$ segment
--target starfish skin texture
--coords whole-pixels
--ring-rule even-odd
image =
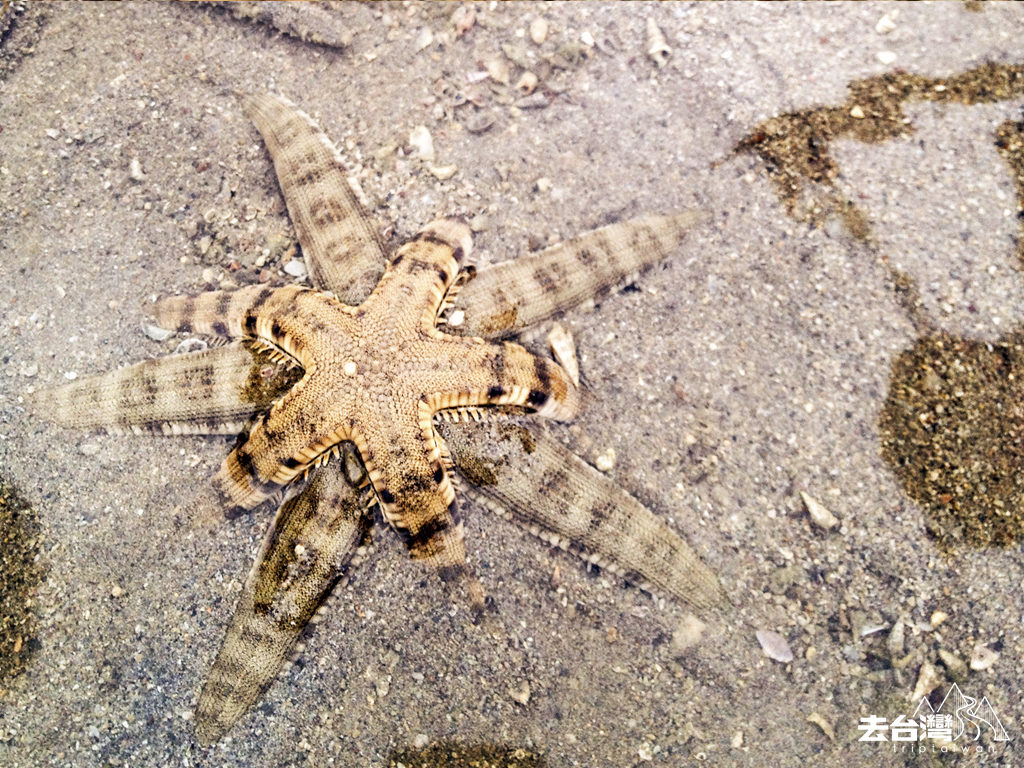
[[[713,608],[725,599],[715,577],[680,537],[616,483],[570,452],[538,423],[523,421],[523,413],[567,421],[580,409],[581,393],[558,364],[503,339],[612,289],[673,250],[699,216],[694,213],[644,217],[598,229],[533,254],[473,272],[463,264],[472,251],[469,227],[455,219],[435,220],[388,258],[380,237],[348,181],[342,160],[325,134],[287,99],[266,93],[243,102],[268,149],[315,288],[257,286],[161,299],[155,306],[156,321],[165,328],[217,337],[224,343],[202,351],[150,360],[36,394],[36,410],[65,425],[128,433],[195,434],[242,433],[214,479],[228,509],[251,509],[269,499],[280,503],[196,706],[196,732],[200,743],[213,744],[252,707],[297,651],[299,637],[332,592],[360,564],[376,510],[404,541],[412,557],[464,582],[475,607],[482,607],[485,592],[468,567],[456,489],[538,535],[653,592],[664,593],[702,610]]]

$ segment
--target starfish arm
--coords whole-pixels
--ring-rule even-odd
[[[464,320],[458,328],[459,333],[490,338],[508,336],[623,284],[631,275],[664,257],[678,245],[684,235],[703,216],[698,211],[689,211],[673,215],[644,217],[610,225],[584,234],[531,255],[482,269],[460,289],[454,300],[454,310],[463,310]]]
[[[193,296],[173,296],[159,300],[154,307],[155,320],[162,327],[188,333],[195,332],[229,339],[248,338],[257,340],[286,356],[309,371],[312,363],[301,342],[316,323],[319,306],[326,302],[334,302],[335,307],[344,308],[333,299],[314,290],[293,285],[279,288],[252,286],[230,291],[212,291]]]
[[[436,337],[447,341],[446,346],[424,344],[441,362],[430,371],[424,372],[420,378],[425,391],[430,393],[427,399],[432,414],[447,408],[499,405],[523,407],[545,417],[563,421],[571,420],[580,410],[581,392],[571,381],[563,369],[553,361],[533,354],[521,346],[511,342],[488,342],[478,338],[445,337],[435,332]]]
[[[540,429],[529,430],[512,421],[495,419],[482,423],[441,423],[437,425],[461,474],[476,486],[475,498],[545,539],[625,577],[647,591],[661,590],[699,609],[709,608],[722,602],[724,596],[715,576],[676,533],[609,478],[590,466]]]
[[[214,483],[229,506],[238,509],[251,509],[274,495],[277,491],[314,467],[325,463],[337,454],[343,441],[353,440],[362,455],[366,456],[364,436],[356,428],[356,418],[348,415],[353,406],[339,400],[329,371],[319,374],[308,372],[257,420],[249,433],[228,455],[214,478]]]
[[[440,308],[451,285],[455,282],[462,264],[472,251],[472,241],[469,226],[454,217],[432,221],[399,249],[365,307],[372,304],[377,309],[375,322],[384,327],[392,328],[399,334],[407,334],[414,330],[429,332],[435,327]],[[410,312],[410,308],[420,308],[419,312]]]
[[[167,434],[228,434],[238,432],[249,418],[272,399],[273,395],[288,385],[289,378],[283,369],[260,363],[240,342],[192,353],[149,360],[100,375],[86,377],[60,387],[39,392],[32,398],[36,408],[59,423],[75,427],[101,427],[110,432],[155,432]]]
[[[284,503],[279,510],[246,581],[231,624],[199,698],[196,714],[196,731],[201,742],[208,745],[218,740],[251,706],[273,682],[295,648],[297,639],[338,582],[357,564],[357,555],[371,525],[349,468],[359,464],[349,449],[346,462],[323,468],[302,492]]]
[[[272,94],[261,94],[244,99],[243,108],[261,134],[274,163],[279,183],[300,242],[312,282],[316,287],[333,292],[344,304],[355,305],[361,303],[379,281],[386,262],[385,250],[379,235],[349,182],[347,173],[337,149],[307,115],[286,99]]]

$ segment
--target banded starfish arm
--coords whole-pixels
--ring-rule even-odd
[[[235,290],[206,292],[196,295],[173,296],[160,299],[154,306],[155,321],[163,328],[188,333],[194,332],[229,339],[254,338],[282,351],[301,364],[304,357],[296,342],[303,329],[312,322],[315,308],[311,306],[329,299],[313,290],[294,285],[272,288],[254,285]]]
[[[231,451],[214,477],[214,485],[220,490],[229,506],[238,509],[252,509],[311,468],[325,463],[338,453],[342,441],[353,440],[363,442],[349,418],[335,419],[339,409],[332,403],[330,387],[323,384],[325,380],[307,373],[257,421],[245,439]],[[303,429],[296,429],[295,424],[301,424]]]
[[[639,270],[661,259],[675,248],[689,229],[703,217],[699,211],[688,211],[677,214],[664,216],[648,216],[610,225],[584,234],[531,255],[482,269],[460,289],[447,316],[451,318],[460,309],[465,317],[457,328],[458,333],[492,338],[508,336],[617,287]]]
[[[529,409],[544,417],[567,422],[576,416],[581,406],[581,392],[571,381],[563,369],[554,361],[534,355],[520,345],[510,342],[488,342],[478,338],[446,337],[447,345],[441,349],[424,343],[424,354],[428,348],[436,358],[446,353],[435,370],[423,372],[422,379],[424,391],[432,393],[426,398],[432,413],[448,408],[492,405],[516,406]]]
[[[278,180],[299,239],[311,279],[315,286],[333,292],[344,304],[355,305],[361,303],[377,284],[387,262],[385,249],[377,231],[353,189],[338,151],[321,129],[303,112],[285,98],[270,93],[245,98],[243,109],[259,130],[273,161]]]
[[[33,396],[34,407],[59,423],[80,428],[100,427],[112,433],[215,434],[237,433],[252,415],[273,400],[274,396],[294,380],[283,369],[260,361],[240,342],[197,352],[149,360],[100,375],[86,377],[56,388],[40,392]]]
[[[580,555],[588,562],[603,566],[650,592],[662,591],[700,609],[712,608],[725,598],[717,579],[690,547],[668,526],[615,483],[561,445],[538,426],[528,430],[511,419],[492,419],[483,423],[439,422],[437,426],[460,473],[476,487],[465,490],[487,507],[519,523],[544,540]]]
[[[462,264],[472,251],[472,241],[469,227],[459,220],[449,218],[434,220],[402,246],[388,265],[380,282],[373,292],[371,304],[379,308],[373,321],[381,327],[392,328],[397,334],[407,336],[415,331],[433,335],[439,310],[451,285],[456,281]],[[409,311],[410,307],[421,308],[419,313]]]
[[[204,745],[217,741],[251,706],[273,682],[295,648],[297,639],[331,591],[358,563],[360,548],[372,523],[359,496],[357,476],[363,471],[350,446],[346,446],[343,461],[321,469],[302,492],[282,504],[249,574],[223,644],[200,695],[196,712],[196,735]]]

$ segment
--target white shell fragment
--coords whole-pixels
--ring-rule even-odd
[[[147,337],[159,342],[164,341],[172,336],[176,332],[148,323],[142,323],[142,330]]]
[[[817,712],[812,712],[806,719],[808,722],[818,726],[829,739],[831,741],[835,741],[835,733],[834,728],[822,715]]]
[[[303,261],[295,259],[292,259],[283,265],[283,271],[290,276],[298,278],[304,278],[307,274],[307,268]]]
[[[892,10],[881,16],[875,26],[876,33],[881,34],[888,34],[896,29],[896,19],[899,14],[899,10]]]
[[[652,18],[647,18],[647,29],[648,43],[646,52],[658,68],[665,66],[671,54],[671,49],[667,44],[663,34]]]
[[[979,644],[973,648],[969,664],[971,670],[980,671],[986,670],[990,668],[998,661],[1000,654],[985,644]]]
[[[426,161],[431,161],[435,159],[435,152],[430,132],[425,125],[418,125],[411,130],[409,137],[409,144],[415,152],[416,156]]]
[[[538,84],[538,78],[533,72],[527,71],[521,75],[516,84],[516,89],[520,92],[527,95],[534,91]]]
[[[595,465],[597,469],[603,472],[608,472],[614,467],[616,459],[616,454],[614,448],[610,447],[609,448],[597,456],[595,460]]]
[[[530,23],[529,31],[531,40],[537,45],[541,45],[547,39],[549,28],[548,23],[544,17],[537,16]]]
[[[925,660],[920,669],[918,679],[911,697],[911,702],[920,702],[921,699],[928,696],[942,681],[942,679],[934,665]]]
[[[682,655],[699,643],[707,625],[693,614],[687,613],[673,631],[671,642],[672,651],[678,655]]]
[[[756,630],[756,637],[760,645],[766,656],[775,661],[786,663],[792,662],[794,658],[792,651],[786,639],[776,632],[768,630]]]
[[[138,157],[132,157],[129,166],[129,176],[131,180],[138,182],[145,181],[146,175],[143,170],[141,163]]]
[[[576,387],[580,382],[578,361],[576,355],[574,339],[570,331],[559,322],[555,322],[548,335],[548,342],[555,359],[564,369]]]
[[[818,526],[826,530],[830,530],[835,528],[839,525],[839,521],[827,508],[814,498],[804,492],[801,492],[801,497],[806,507],[812,522]]]
[[[417,52],[421,51],[431,45],[433,41],[433,34],[429,27],[422,27],[418,33],[414,43],[414,47]]]
[[[458,168],[455,164],[439,165],[430,164],[428,167],[429,172],[439,180],[444,181],[453,177],[458,172]]]

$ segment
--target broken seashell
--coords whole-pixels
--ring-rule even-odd
[[[770,659],[783,663],[788,663],[793,661],[794,657],[787,640],[779,634],[773,631],[767,630],[757,630],[755,634],[758,641],[763,651]]]
[[[529,71],[525,71],[516,83],[516,89],[527,96],[532,93],[538,84],[538,79],[536,75]]]
[[[563,367],[575,385],[579,387],[579,368],[575,350],[575,344],[571,332],[558,322],[554,322],[548,336],[548,342],[556,361]]]
[[[801,497],[808,511],[810,518],[813,523],[826,530],[831,530],[839,525],[839,521],[825,506],[805,492],[801,492]]]
[[[978,644],[973,648],[969,664],[971,670],[980,671],[988,669],[994,665],[1001,655],[986,644]]]
[[[663,34],[652,18],[647,18],[647,29],[648,41],[647,54],[659,69],[665,66],[671,54],[671,49],[667,44]]]

